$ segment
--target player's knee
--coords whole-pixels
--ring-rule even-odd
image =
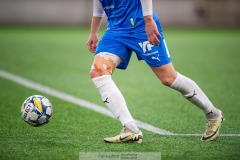
[[[91,79],[94,78],[98,77],[99,76],[100,76],[96,70],[95,69],[91,69],[89,74]]]
[[[173,84],[174,80],[175,80],[174,77],[165,77],[161,79],[162,84],[169,87]]]
[[[111,75],[109,73],[111,72],[107,71],[102,67],[98,66],[95,64],[96,65],[93,64],[90,71],[90,77],[91,79],[94,78],[105,75]]]
[[[106,55],[99,55],[95,57],[93,64],[91,68],[90,75],[91,78],[94,78],[100,76],[107,75],[111,75],[113,72],[116,66],[116,63],[110,56]]]
[[[163,79],[165,80],[161,80],[162,84],[166,86],[171,86],[172,83],[171,82],[169,79]]]

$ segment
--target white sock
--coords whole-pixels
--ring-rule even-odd
[[[177,76],[171,87],[172,88],[182,93],[183,96],[191,102],[197,106],[201,109],[202,109],[208,119],[217,119],[219,116],[219,112],[213,105],[206,95],[204,93],[194,81],[184,76],[179,73],[177,73]]]
[[[139,129],[133,120],[132,122],[130,122],[124,125],[127,129],[136,134],[139,133]]]
[[[105,75],[103,76],[97,77],[92,79],[102,98],[102,100],[107,106],[116,118],[118,118],[122,124],[122,125],[129,129],[131,131],[138,133],[138,128],[135,123],[128,109],[124,98],[119,90],[113,81],[111,77],[111,75]],[[125,126],[127,124],[132,124],[130,125]],[[137,131],[136,129],[137,127]]]

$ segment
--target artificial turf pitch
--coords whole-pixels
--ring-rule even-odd
[[[122,128],[117,120],[46,94],[25,87],[0,77],[0,159],[79,159],[79,152],[161,152],[162,159],[239,159],[240,153],[240,136],[224,136],[213,142],[201,142],[199,136],[169,136],[156,134],[142,129],[145,138],[142,144],[125,143],[119,144],[110,144],[102,142],[104,137],[117,134]],[[72,28],[0,27],[0,69],[88,101],[104,106],[99,94],[95,88],[89,77],[89,71],[93,58],[93,54],[88,52],[86,44],[89,28]],[[221,129],[222,134],[240,134],[240,98],[240,30],[216,29],[169,29],[164,31],[167,44],[175,69],[196,81],[205,92],[214,104],[222,110],[226,119]],[[150,69],[143,61],[138,62],[134,53],[126,71],[116,70],[113,78],[126,99],[130,111],[134,118],[174,133],[191,134],[203,133],[205,126],[204,114],[175,91],[163,86]],[[53,104],[54,113],[50,123],[42,127],[33,128],[28,125],[21,119],[20,110],[23,101],[29,96],[36,94],[45,95]]]

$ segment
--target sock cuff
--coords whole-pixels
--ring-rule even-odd
[[[99,88],[104,85],[108,83],[112,80],[111,77],[111,75],[102,75],[104,76],[100,76],[98,77],[92,78],[93,83],[95,84],[96,88]]]
[[[103,76],[99,76],[91,79],[93,80],[91,81],[98,81],[112,76],[110,75],[104,75]]]
[[[170,87],[174,89],[179,90],[183,87],[182,76],[178,71],[177,74],[176,78],[173,83]]]

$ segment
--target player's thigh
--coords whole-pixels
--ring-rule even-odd
[[[141,34],[139,37],[138,35],[139,39],[138,41],[141,40],[135,47],[134,49],[136,53],[139,60],[144,60],[152,69],[157,76],[161,81],[163,84],[168,86],[172,84],[176,77],[176,72],[171,62],[171,58],[165,41],[163,33],[161,33],[162,37],[160,39],[159,37],[160,43],[159,45],[152,45],[148,42],[147,37],[145,34]]]
[[[126,69],[130,60],[132,53],[131,49],[129,48],[125,45],[122,43],[126,40],[124,39],[123,39],[119,33],[111,31],[107,31],[102,38],[98,45],[95,55],[96,57],[98,54],[105,53],[110,53],[115,55],[121,58],[121,61],[116,67],[120,69]]]

